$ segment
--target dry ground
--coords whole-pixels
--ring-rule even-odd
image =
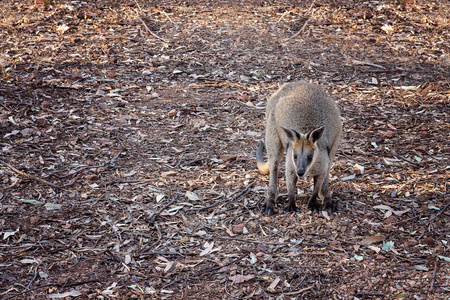
[[[444,299],[450,298],[449,199],[449,22],[449,1],[349,1],[345,0],[273,1],[39,1],[0,1],[0,134],[1,142],[0,181],[0,298],[9,299],[75,298],[80,299],[354,299]],[[259,212],[269,179],[255,170],[254,154],[259,139],[263,137],[265,101],[283,81],[306,80],[320,84],[341,106],[345,134],[332,171],[331,189],[340,209],[331,215],[309,212],[306,207],[311,182],[299,183],[298,213],[288,214],[280,210],[270,219]],[[279,207],[287,200],[282,195]]]

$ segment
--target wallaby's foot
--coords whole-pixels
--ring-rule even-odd
[[[291,206],[289,205],[285,207],[284,208],[283,210],[287,212],[299,212],[300,210],[300,208],[294,205],[295,206]]]
[[[272,203],[267,203],[263,205],[261,209],[261,213],[267,214],[269,216],[273,215],[274,213],[275,215],[275,211],[274,204]]]
[[[295,205],[295,201],[294,203],[289,203],[286,207],[285,206],[283,210],[287,212],[298,212],[301,210]]]
[[[337,203],[330,198],[331,197],[326,197],[324,200],[324,209],[331,213],[332,212],[337,211],[338,209]]]
[[[322,209],[322,205],[318,203],[316,199],[310,199],[309,203],[308,204],[308,209],[310,209],[312,211],[321,211]]]
[[[293,196],[292,194],[288,196],[289,201],[288,204],[283,210],[287,212],[299,212],[300,210],[295,204],[295,193]]]

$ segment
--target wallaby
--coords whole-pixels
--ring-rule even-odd
[[[327,210],[336,210],[337,206],[331,199],[328,189],[330,168],[340,141],[342,129],[340,111],[334,101],[327,97],[319,86],[304,82],[286,83],[269,99],[266,108],[265,144],[261,140],[257,150],[256,157],[258,169],[262,172],[269,175],[269,184],[266,201],[261,210],[270,216],[274,213],[275,203],[278,196],[278,176],[279,164],[286,148],[286,182],[289,202],[286,211],[298,211],[295,204],[296,192],[296,185],[298,177],[314,177],[314,189],[307,207],[312,210],[319,210],[323,207]],[[268,159],[265,163],[262,152],[266,145]],[[319,203],[318,199],[322,199],[322,203]]]

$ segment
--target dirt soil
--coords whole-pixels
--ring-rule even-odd
[[[98,1],[4,0],[0,2],[0,159],[0,299],[431,299],[450,299],[450,232],[449,228],[450,79],[450,1],[393,1],[310,0],[306,1],[185,1],[102,0]],[[264,110],[267,99],[284,82],[304,80],[319,84],[337,102],[342,110],[344,137],[331,173],[332,197],[339,203],[337,213],[311,212],[306,208],[312,181],[299,181],[298,213],[284,213],[285,194],[278,198],[277,214],[270,217],[260,214],[269,178],[257,171],[254,159],[258,142],[264,135]],[[286,193],[284,179],[280,177],[280,193]]]

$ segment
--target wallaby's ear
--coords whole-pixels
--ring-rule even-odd
[[[310,132],[307,136],[307,137],[310,141],[314,143],[321,138],[322,135],[324,131],[325,127],[326,126],[323,126]]]
[[[286,127],[281,126],[281,127],[285,132],[288,137],[291,141],[295,141],[299,139],[300,139],[300,134],[294,130],[285,128]]]

